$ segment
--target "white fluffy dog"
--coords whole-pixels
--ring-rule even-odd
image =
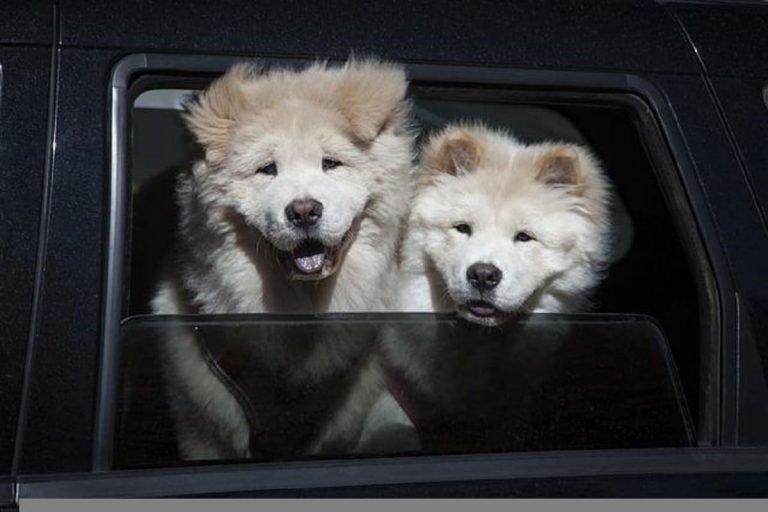
[[[450,125],[429,139],[421,153],[418,180],[402,249],[399,309],[415,312],[456,312],[467,321],[494,328],[513,318],[533,313],[570,313],[587,309],[589,293],[599,282],[609,261],[610,244],[609,183],[595,158],[582,146],[564,143],[522,144],[508,134],[479,125]],[[527,376],[524,384],[534,390],[542,355],[528,349],[536,344],[530,333],[556,335],[541,329],[515,329],[515,340],[503,353],[487,353],[484,346],[448,338],[454,331],[436,326],[431,330],[424,328],[420,339],[401,339],[395,334],[386,337],[382,346],[390,385],[369,414],[362,444],[371,451],[399,451],[419,449],[418,425],[414,426],[407,395],[417,395],[441,411],[470,408],[480,415],[490,415],[498,404],[487,397],[468,403],[459,398],[471,389],[493,388],[488,379],[500,378],[493,359],[518,361],[525,366],[507,369],[514,374]]]
[[[152,302],[155,314],[378,311],[389,309],[394,293],[397,245],[407,206],[413,141],[408,124],[407,82],[402,68],[377,61],[352,61],[338,68],[319,63],[302,70],[263,70],[251,65],[236,65],[189,104],[185,119],[206,155],[178,177],[179,231],[175,263],[165,275]],[[211,459],[253,457],[253,425],[231,391],[213,371],[192,331],[177,331],[165,338],[166,371],[183,459]],[[310,443],[295,449],[303,453],[323,452],[324,446],[354,445],[370,387],[375,387],[376,372],[358,364],[362,343],[320,337],[309,350],[273,340],[254,340],[243,351],[258,351],[260,364],[285,376],[284,387],[311,388],[325,378],[343,372],[359,372],[360,379],[346,389],[337,390],[345,403],[318,428]],[[260,403],[252,404],[258,417]]]
[[[586,307],[589,293],[597,284],[609,259],[610,237],[608,182],[594,157],[583,147],[572,144],[521,144],[509,135],[480,126],[452,125],[430,139],[422,153],[420,182],[412,206],[402,253],[400,307],[408,311],[457,312],[468,320],[485,325],[497,325],[513,315],[525,312],[576,312]]]

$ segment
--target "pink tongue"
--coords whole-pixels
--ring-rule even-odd
[[[294,265],[301,272],[309,274],[319,272],[323,268],[324,260],[324,253],[320,253],[307,256],[294,257]]]

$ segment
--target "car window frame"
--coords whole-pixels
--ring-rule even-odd
[[[666,199],[673,218],[682,224],[681,228],[702,258],[694,259],[703,278],[706,300],[700,339],[701,366],[700,393],[702,397],[698,422],[698,436],[702,444],[719,445],[722,426],[720,381],[721,353],[724,344],[736,342],[725,335],[734,313],[730,302],[721,299],[733,296],[731,283],[723,266],[724,258],[686,146],[676,124],[674,114],[662,94],[652,83],[640,76],[620,73],[540,70],[455,66],[408,63],[405,67],[409,78],[416,83],[435,86],[460,85],[479,88],[493,86],[530,91],[531,97],[563,95],[624,98],[628,107],[639,116],[637,125],[658,180],[671,191]],[[141,53],[126,56],[114,66],[109,86],[109,189],[107,205],[109,212],[101,335],[92,465],[92,470],[112,474],[111,461],[115,401],[113,397],[119,371],[119,330],[122,319],[122,298],[127,201],[129,197],[127,165],[129,117],[132,101],[138,93],[133,86],[138,79],[152,75],[171,76],[188,76],[181,81],[197,79],[202,83],[222,72],[235,62],[254,57]],[[350,467],[368,467],[368,461],[326,461],[316,463],[333,468],[331,474],[345,475]],[[387,463],[405,468],[413,464],[439,467],[443,458],[417,457]],[[266,66],[302,66],[312,61],[308,59],[259,59]],[[525,454],[498,454],[498,461],[525,460],[547,454],[529,453]],[[591,452],[571,453],[566,457],[573,457],[586,467],[595,454]],[[264,471],[274,470],[278,474],[293,465],[266,464]],[[232,466],[224,466],[217,470],[205,467],[204,472],[229,472]],[[343,485],[342,479],[328,479],[328,484]],[[643,458],[641,449],[626,456]],[[250,467],[257,473],[262,471],[257,464]],[[370,459],[374,465],[384,459]]]

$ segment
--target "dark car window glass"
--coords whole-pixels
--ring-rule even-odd
[[[383,392],[393,395],[412,423],[379,424],[362,448],[340,445],[325,451],[323,457],[360,456],[688,446],[694,442],[690,419],[665,337],[654,321],[647,317],[623,315],[538,315],[501,329],[489,330],[446,315],[332,315],[322,318],[293,315],[264,315],[233,317],[135,317],[122,326],[122,372],[117,408],[115,464],[118,468],[179,465],[163,387],[158,349],[164,336],[191,336],[225,385],[248,412],[250,461],[298,460],[309,456],[301,449],[327,418],[362,382],[355,378],[373,357],[383,360]],[[289,367],[265,366],[261,354],[279,345],[292,357],[312,351],[323,344],[342,345],[351,343],[355,348],[344,371],[319,378],[309,387],[291,380]],[[423,367],[418,376],[397,362],[393,351],[410,351]]]

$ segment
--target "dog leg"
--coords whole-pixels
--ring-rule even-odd
[[[319,454],[323,453],[344,454],[354,453],[362,432],[365,419],[375,400],[383,388],[383,377],[376,358],[372,357],[363,363],[362,368],[358,369],[359,375],[350,388],[348,393],[341,406],[333,416],[329,422],[325,424],[320,434],[309,448],[308,454]]]
[[[384,390],[379,396],[366,418],[360,440],[354,453],[367,454],[379,454],[417,452],[422,448],[416,428],[408,416],[392,395]]]
[[[168,325],[161,334],[161,341],[165,386],[176,431],[180,455],[183,460],[201,460],[250,457],[249,442],[249,426],[242,408],[226,387],[213,373],[208,366],[198,344],[194,331],[188,327]],[[165,281],[161,285],[153,301],[153,310],[159,314],[180,314],[184,312],[180,306],[178,290],[171,281]]]

